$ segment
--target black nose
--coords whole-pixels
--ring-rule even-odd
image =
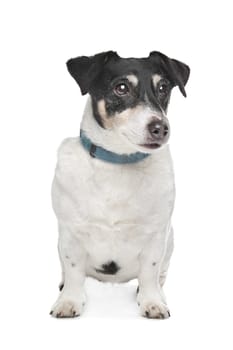
[[[160,143],[163,143],[167,141],[169,137],[169,126],[167,122],[163,120],[158,120],[151,122],[148,126],[148,130],[154,141],[156,141]]]

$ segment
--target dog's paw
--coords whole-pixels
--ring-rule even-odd
[[[166,304],[159,300],[152,298],[143,298],[139,296],[138,299],[138,304],[140,308],[140,312],[142,316],[149,318],[160,319],[165,319],[170,317],[170,312]]]
[[[169,318],[170,317],[170,313],[168,309],[164,304],[156,302],[148,302],[141,306],[140,307],[141,315],[148,318],[163,319]]]
[[[85,305],[85,301],[78,301],[70,299],[66,298],[68,299],[61,299],[56,302],[52,308],[50,315],[57,318],[72,318],[77,317],[81,315],[84,307]]]

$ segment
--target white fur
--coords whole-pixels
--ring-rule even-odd
[[[175,194],[172,163],[168,144],[154,151],[150,156],[138,163],[122,165],[111,164],[91,157],[81,144],[78,137],[64,140],[58,151],[58,160],[52,188],[53,207],[57,217],[59,226],[59,252],[63,271],[64,287],[57,301],[52,309],[54,316],[73,316],[78,315],[82,312],[85,302],[84,281],[86,276],[91,276],[103,281],[122,282],[137,278],[139,283],[139,292],[137,298],[142,315],[158,318],[166,318],[169,314],[162,288],[165,280],[173,245],[173,237],[171,225],[171,217],[173,209]],[[88,102],[83,117],[82,128],[93,142],[117,153],[131,153],[137,150],[136,143],[126,140],[118,129],[104,130],[97,124],[92,114],[90,102]],[[120,270],[114,275],[101,274],[94,270],[109,261],[114,261],[120,266]],[[149,118],[149,111],[145,110],[145,119]],[[140,126],[143,136],[143,127],[138,122],[138,129]],[[121,125],[124,130],[128,130],[127,126]]]

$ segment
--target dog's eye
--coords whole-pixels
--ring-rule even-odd
[[[124,96],[128,94],[129,92],[129,86],[128,88],[127,84],[123,83],[119,83],[121,84],[116,85],[114,89],[115,94],[119,96]]]
[[[170,89],[168,82],[165,81],[161,81],[158,87],[158,91],[160,96],[163,96],[167,95]]]

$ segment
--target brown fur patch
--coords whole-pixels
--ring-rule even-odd
[[[137,108],[139,108],[141,107],[129,108],[120,113],[116,113],[114,116],[110,117],[109,117],[107,113],[104,99],[102,99],[98,102],[97,107],[98,105],[98,111],[101,118],[101,120],[105,128],[110,129],[111,129],[115,126],[117,127],[122,125],[128,121],[132,115],[133,114],[134,114]]]

